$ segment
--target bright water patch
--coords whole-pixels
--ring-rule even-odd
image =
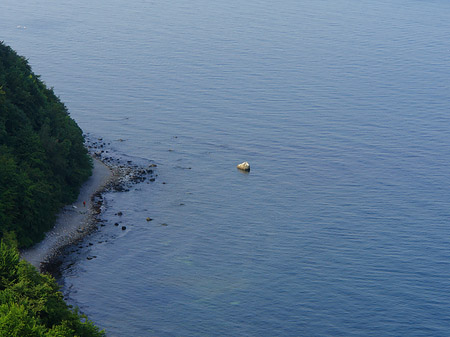
[[[89,262],[83,255],[63,277],[71,300],[113,336],[359,336],[363,335],[406,336],[448,335],[450,299],[448,281],[450,275],[449,178],[450,133],[449,4],[442,1],[286,1],[281,4],[255,0],[243,2],[177,1],[158,3],[143,1],[83,1],[43,5],[28,0],[18,3],[8,0],[0,4],[1,39],[28,57],[34,69],[61,96],[84,131],[105,138],[116,153],[138,162],[156,161],[159,177],[154,183],[139,185],[128,193],[107,194],[106,225],[91,239],[94,244],[86,254],[98,256]],[[253,168],[249,175],[238,172],[234,166],[247,159]],[[128,226],[126,232],[113,225],[117,220]]]

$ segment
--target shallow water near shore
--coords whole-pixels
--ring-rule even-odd
[[[268,1],[227,2],[177,1],[162,3],[147,1],[62,1],[45,5],[29,0],[0,3],[0,39],[27,57],[34,71],[63,99],[73,117],[85,132],[110,144],[103,150],[139,165],[157,164],[157,179],[133,186],[129,191],[104,195],[103,226],[67,258],[62,282],[67,299],[113,336],[442,336],[450,333],[450,208],[450,168],[447,163],[450,153],[450,41],[450,4],[443,1],[419,2],[389,1],[286,1],[276,6]],[[239,172],[235,166],[246,160],[252,165],[250,173]]]

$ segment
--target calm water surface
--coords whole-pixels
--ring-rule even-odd
[[[450,168],[450,3],[446,1],[288,0],[278,4],[264,0],[236,1],[177,0],[168,2],[140,0],[57,1],[3,0],[0,4],[0,38],[27,57],[35,72],[56,91],[85,132],[111,143],[110,149],[125,159],[141,164],[157,163],[157,182],[135,186],[130,192],[106,194],[105,227],[87,240],[95,245],[67,259],[73,265],[64,272],[64,293],[111,336],[450,336]],[[234,166],[245,159],[253,165],[250,174],[239,173]],[[118,220],[128,228],[125,232],[112,225]]]

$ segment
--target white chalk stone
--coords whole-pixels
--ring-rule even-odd
[[[246,171],[250,171],[250,164],[248,162],[244,162],[238,165],[237,166],[238,169]]]

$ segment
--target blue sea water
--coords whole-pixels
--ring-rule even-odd
[[[86,133],[110,143],[110,151],[139,164],[157,163],[157,181],[137,185],[128,192],[106,194],[105,225],[87,241],[95,244],[70,257],[71,266],[63,273],[64,291],[69,300],[113,336],[450,336],[450,53],[450,3],[446,1],[316,0],[272,2],[265,0],[234,1],[178,0],[163,2],[144,0],[51,1],[3,0],[0,4],[0,39],[27,57],[34,71],[63,99],[73,117]],[[247,174],[237,171],[235,166],[246,159],[253,169]],[[115,221],[128,226],[125,232],[114,226]]]

